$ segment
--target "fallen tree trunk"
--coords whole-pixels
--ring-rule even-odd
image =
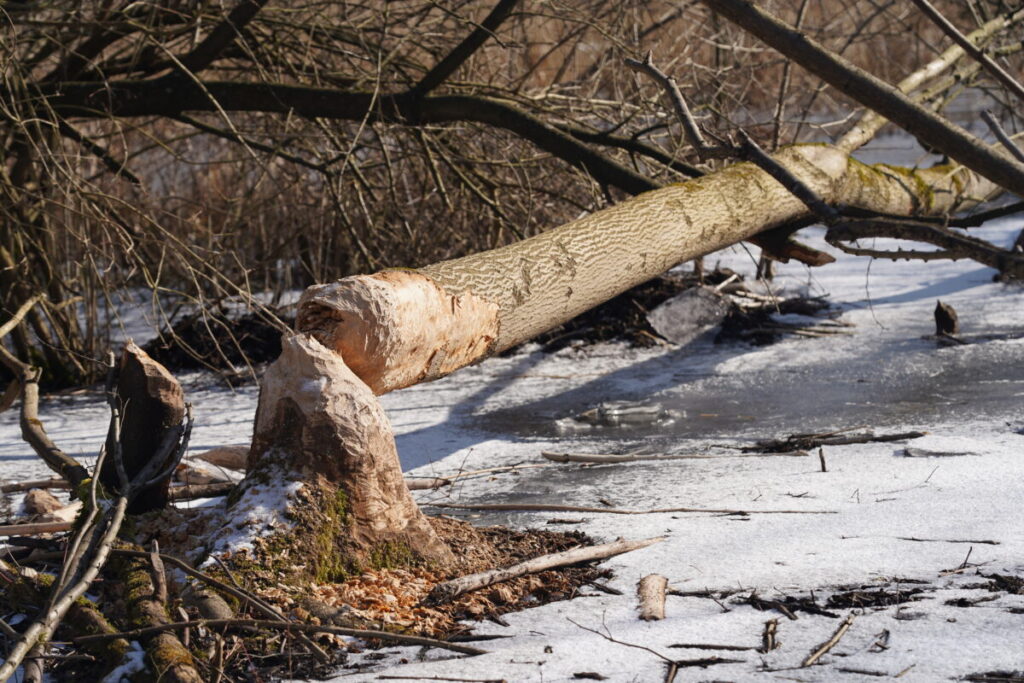
[[[253,482],[301,483],[303,501],[292,491],[287,516],[300,521],[276,542],[262,541],[264,561],[301,554],[304,573],[320,580],[344,575],[364,567],[427,561],[445,566],[453,556],[436,536],[404,485],[390,425],[374,395],[436,378],[522,342],[676,265],[776,227],[811,218],[810,209],[774,178],[753,164],[739,163],[704,177],[650,192],[529,239],[498,249],[413,270],[390,270],[309,288],[300,300],[296,326],[299,333],[282,341],[282,356],[268,369],[262,386],[243,498]],[[916,170],[862,164],[834,146],[816,144],[787,147],[773,157],[827,203],[889,214],[943,214],[967,207],[999,190],[993,184],[954,164]]]
[[[307,289],[300,302],[296,326],[340,354],[353,372],[377,394],[444,376],[458,368],[521,343],[682,262],[710,253],[775,227],[811,218],[810,210],[777,181],[751,163],[739,163],[704,177],[648,192],[555,229],[502,248],[428,266],[415,271],[391,271],[352,277]],[[786,147],[773,157],[830,205],[845,205],[888,215],[941,215],[965,208],[999,191],[997,187],[961,166],[943,165],[927,169],[901,169],[882,164],[867,166],[830,145],[814,144]]]

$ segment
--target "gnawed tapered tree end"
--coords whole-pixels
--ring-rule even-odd
[[[300,299],[296,323],[297,331],[310,333],[323,344],[341,355],[352,372],[378,394],[443,376],[488,355],[498,336],[498,305],[468,292],[457,295],[450,294],[428,277],[412,271],[389,270],[370,275],[351,276],[333,283],[309,287]]]
[[[312,578],[332,579],[365,566],[427,562],[444,567],[453,559],[450,551],[439,539],[413,499],[404,482],[390,425],[373,391],[348,368],[343,358],[310,336],[301,334],[282,339],[282,354],[266,372],[261,390],[247,477],[241,488],[242,503],[252,486],[300,486],[290,497],[285,516],[296,523],[283,534],[287,543],[296,547]]]

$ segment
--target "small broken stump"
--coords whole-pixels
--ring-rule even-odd
[[[666,591],[669,580],[665,577],[657,574],[651,574],[642,578],[638,584],[640,619],[646,621],[661,620],[665,618]]]

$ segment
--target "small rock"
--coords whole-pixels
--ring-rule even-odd
[[[24,499],[24,506],[27,513],[31,515],[47,514],[57,511],[66,505],[47,491],[43,489],[30,489]]]
[[[672,343],[680,345],[687,343],[702,333],[720,324],[726,316],[730,308],[722,296],[709,289],[702,287],[697,287],[692,289],[686,290],[658,306],[648,313],[647,318],[653,329],[661,336]]]

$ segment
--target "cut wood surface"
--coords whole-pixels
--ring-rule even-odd
[[[666,591],[669,580],[665,577],[657,574],[651,574],[642,578],[638,584],[639,608],[640,612],[639,619],[647,621],[661,620],[665,618]]]
[[[297,480],[323,478],[344,494],[346,525],[340,541],[361,561],[384,542],[412,549],[419,557],[442,565],[452,560],[451,551],[440,541],[426,517],[422,514],[405,485],[390,424],[380,403],[370,388],[349,369],[342,356],[304,333],[282,339],[282,355],[266,370],[261,388],[247,478],[294,476]]]
[[[607,558],[649,546],[664,540],[664,536],[636,541],[619,540],[610,543],[580,548],[542,556],[504,568],[469,575],[438,584],[432,589],[425,600],[425,604],[436,605],[449,601],[464,593],[482,588],[520,576],[559,567]]]

